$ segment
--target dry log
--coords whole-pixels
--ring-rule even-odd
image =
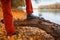
[[[35,18],[37,19],[25,20],[23,21],[19,20],[15,20],[14,22],[16,27],[17,26],[31,26],[34,27],[32,26],[37,27],[44,30],[49,34],[50,34],[56,38],[60,37],[60,25],[54,23],[44,19],[45,18]]]

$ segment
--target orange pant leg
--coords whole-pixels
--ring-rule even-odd
[[[14,26],[13,21],[13,17],[11,11],[11,0],[1,0],[2,7],[4,20],[5,26],[7,33],[7,35],[10,35],[16,32]]]
[[[31,0],[26,0],[26,13],[28,14],[32,14],[33,13],[33,9]]]

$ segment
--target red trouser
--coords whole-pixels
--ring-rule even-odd
[[[31,0],[26,0],[26,13],[28,14],[32,14],[33,13],[33,9]]]
[[[14,26],[13,21],[13,17],[11,11],[11,0],[1,0],[3,13],[4,20],[5,26],[7,33],[7,35],[10,35],[16,32]],[[27,14],[29,14],[33,13],[33,10],[31,0],[26,0],[26,10]]]
[[[16,32],[16,31],[13,24],[13,17],[11,11],[11,0],[1,0],[2,7],[4,20],[5,26],[7,33],[7,35],[10,35]]]

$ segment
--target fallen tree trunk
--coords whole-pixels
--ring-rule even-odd
[[[20,21],[22,20],[15,20],[14,22],[16,27],[17,26],[28,26],[37,27],[44,30],[49,34],[50,34],[56,38],[59,38],[60,36],[60,25],[54,23],[44,19],[45,18],[35,18],[37,19],[26,20]]]

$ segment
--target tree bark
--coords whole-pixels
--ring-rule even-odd
[[[60,37],[60,25],[54,23],[49,21],[42,18],[36,18],[36,19],[24,20],[25,21],[18,20],[16,21],[15,19],[15,26],[26,26],[37,27],[44,30],[49,34],[50,34],[56,38]]]

